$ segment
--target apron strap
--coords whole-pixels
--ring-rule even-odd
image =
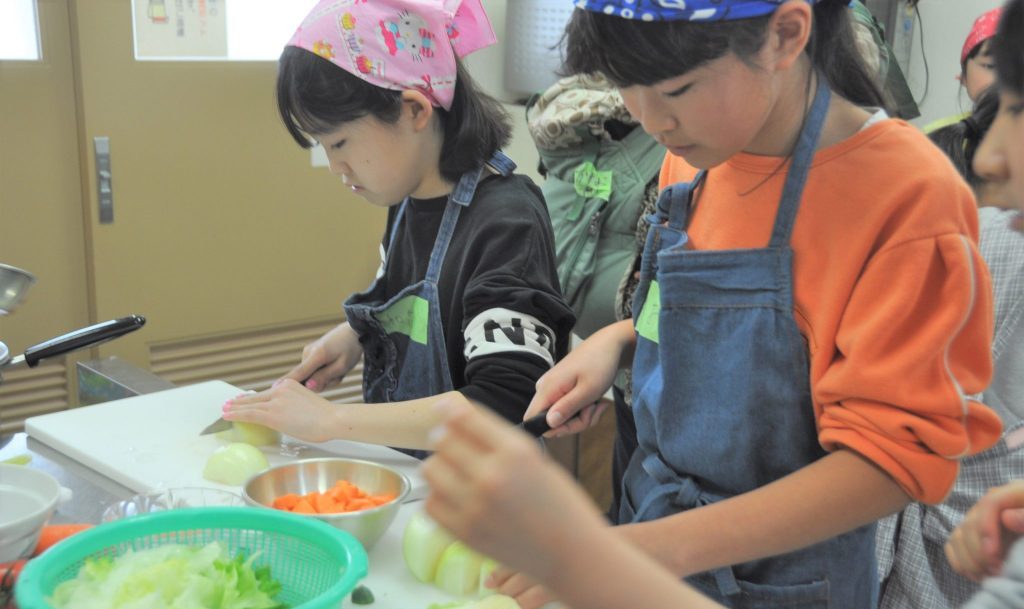
[[[434,283],[438,281],[443,263],[462,208],[469,206],[473,199],[484,170],[484,164],[463,174],[448,200],[431,255],[425,279],[427,282]],[[516,166],[514,162],[500,151],[496,151],[486,165],[504,176],[509,176]]]
[[[704,493],[695,481],[690,476],[680,476],[665,463],[657,453],[650,453],[642,460],[642,468],[659,484],[648,492],[633,516],[633,522],[642,522],[648,511],[656,504],[666,500],[685,509],[699,508],[706,503],[700,500]],[[712,575],[721,594],[726,597],[739,594],[741,590],[730,567],[726,566],[710,570],[708,574]]]
[[[489,161],[485,164],[503,176],[508,176],[512,174],[518,165],[500,150],[496,150]]]
[[[816,94],[804,126],[801,130],[786,178],[769,247],[778,248],[788,245],[806,181],[814,157],[815,151],[828,110],[831,94],[828,84],[823,75],[818,72]]]
[[[707,170],[700,170],[691,182],[681,182],[670,186],[662,191],[657,202],[658,218],[662,224],[667,218],[670,228],[682,231],[686,228],[693,193],[700,185],[707,174]]]
[[[391,253],[395,245],[396,236],[407,206],[409,203],[409,198],[407,197],[400,205],[392,224],[390,236],[388,242],[388,247],[385,256],[385,265],[391,258]]]

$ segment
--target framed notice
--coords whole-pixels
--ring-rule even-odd
[[[136,60],[183,60],[226,59],[228,54],[227,18],[225,0],[132,0]]]

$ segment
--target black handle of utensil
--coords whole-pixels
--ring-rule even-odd
[[[551,428],[546,419],[548,413],[546,411],[523,421],[517,425],[519,427],[534,437],[540,438],[545,433],[551,430]]]
[[[26,349],[24,353],[25,362],[29,368],[35,367],[41,360],[61,355],[89,346],[93,346],[121,336],[142,327],[146,322],[144,317],[137,315],[129,316],[103,322],[65,334]]]

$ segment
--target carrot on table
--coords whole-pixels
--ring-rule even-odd
[[[89,524],[57,524],[44,526],[41,531],[39,539],[33,552],[32,556],[37,556],[60,541],[74,534],[90,528],[95,525]]]

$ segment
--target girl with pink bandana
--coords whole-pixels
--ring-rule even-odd
[[[511,422],[521,422],[538,378],[565,352],[574,319],[558,288],[551,228],[542,194],[529,178],[512,173],[516,165],[499,151],[511,133],[508,119],[498,102],[479,91],[457,58],[493,42],[494,35],[478,0],[321,0],[301,24],[280,58],[277,91],[279,110],[287,130],[302,147],[322,144],[332,171],[352,191],[370,203],[388,208],[388,223],[382,242],[382,265],[372,286],[344,302],[346,321],[303,350],[302,362],[265,392],[237,397],[225,404],[225,419],[261,423],[303,440],[316,442],[339,438],[395,446],[422,458],[437,417],[430,405],[440,399],[487,406]],[[334,405],[315,393],[339,381],[362,359],[364,363],[362,404]]]

